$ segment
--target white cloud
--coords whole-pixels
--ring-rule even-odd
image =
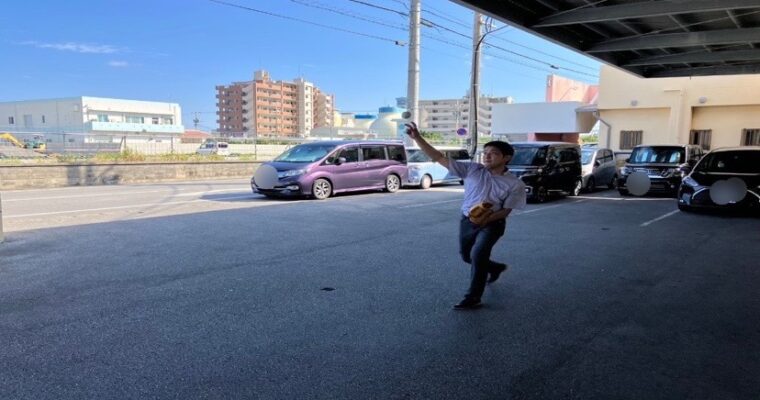
[[[103,54],[111,54],[120,52],[122,50],[115,46],[109,45],[93,44],[72,42],[58,43],[46,43],[35,41],[26,41],[19,44],[45,49],[52,49],[62,51],[70,51],[80,53]]]
[[[129,62],[116,60],[112,60],[108,62],[108,65],[111,67],[118,68],[122,68],[127,67],[131,64],[127,63]]]

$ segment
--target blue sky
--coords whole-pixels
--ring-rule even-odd
[[[344,111],[372,111],[383,105],[394,105],[396,97],[406,95],[408,48],[395,45],[394,40],[408,42],[408,17],[349,0],[224,0],[230,3],[363,34],[358,35],[224,5],[207,0],[172,0],[44,1],[31,0],[7,2],[0,17],[0,50],[4,60],[0,65],[0,101],[77,96],[94,96],[175,102],[182,106],[185,126],[191,126],[193,112],[199,112],[202,128],[215,129],[215,85],[250,79],[256,69],[266,69],[274,79],[290,80],[301,75],[336,97],[337,107]],[[551,72],[596,84],[599,63],[511,27],[494,32],[487,41],[519,55],[494,48],[486,49],[481,72],[481,92],[498,96],[513,96],[517,102],[543,101],[545,78]],[[423,17],[440,27],[424,27],[422,36],[420,97],[424,99],[461,97],[468,88],[470,76],[470,40],[447,30],[471,35],[473,15],[471,10],[445,0],[422,0]],[[408,11],[408,0],[361,0],[371,4],[404,13]],[[542,62],[561,67],[555,71]]]

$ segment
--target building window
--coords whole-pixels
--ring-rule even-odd
[[[98,114],[97,117],[97,121],[100,122],[109,122],[109,120],[108,115],[102,114]]]
[[[760,146],[760,129],[743,129],[743,133],[742,144],[745,146]]]
[[[159,117],[152,117],[152,124],[157,125],[159,124]]]
[[[138,116],[126,116],[126,121],[127,123],[131,123],[144,124],[144,117]]]
[[[692,130],[690,136],[690,144],[700,145],[702,149],[706,150],[710,150],[711,140],[711,130]]]
[[[44,125],[46,123],[46,119],[44,115],[42,115],[41,117],[41,121]]]
[[[9,118],[8,116],[8,122],[10,125],[14,125],[15,124],[15,120],[14,117],[10,116]]]
[[[632,149],[636,146],[642,143],[643,131],[639,130],[635,131],[621,131],[620,144],[620,149]]]

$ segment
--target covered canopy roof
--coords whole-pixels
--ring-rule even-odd
[[[606,63],[620,67],[642,77],[669,77],[760,73],[760,0],[452,0],[465,6],[573,49]]]

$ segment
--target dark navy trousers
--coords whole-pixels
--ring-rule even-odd
[[[480,300],[485,288],[486,282],[489,273],[498,266],[490,259],[491,252],[493,247],[504,234],[506,222],[505,219],[494,221],[482,227],[472,223],[467,217],[463,216],[460,223],[460,230],[459,234],[460,246],[460,253],[463,261],[471,265],[471,281],[470,286],[465,298],[475,300]]]

